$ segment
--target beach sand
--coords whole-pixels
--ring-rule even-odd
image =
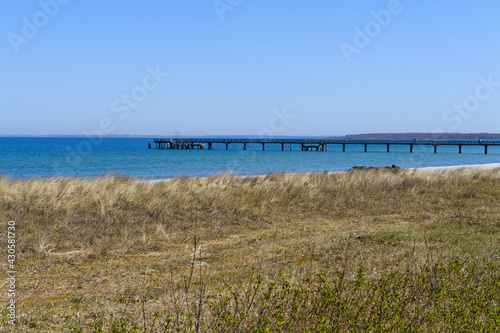
[[[415,168],[415,170],[423,172],[427,172],[448,171],[461,169],[478,170],[488,170],[500,168],[500,163],[491,163],[489,164],[465,165],[448,166],[434,167],[429,167]]]

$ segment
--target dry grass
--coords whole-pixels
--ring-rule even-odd
[[[196,266],[185,315],[198,313],[199,305],[208,304],[207,295],[231,295],[230,289],[256,280],[249,280],[252,274],[263,278],[263,283],[276,282],[285,277],[291,283],[300,284],[322,271],[331,272],[341,271],[348,279],[355,280],[362,265],[367,279],[379,279],[392,271],[459,261],[496,263],[500,262],[500,170],[421,173],[407,170],[393,171],[375,170],[332,174],[326,173],[298,174],[280,173],[259,177],[237,177],[226,173],[203,178],[177,178],[163,182],[148,182],[113,176],[105,176],[92,179],[64,178],[16,180],[0,178],[0,226],[2,233],[7,230],[7,221],[16,220],[19,274],[18,301],[19,331],[52,332],[74,330],[111,330],[112,322],[126,320],[125,328],[115,328],[113,332],[128,331],[135,322],[141,330],[158,331],[180,307],[190,271],[196,222],[198,243],[196,258],[204,266]],[[197,320],[208,322],[210,312],[199,313]],[[183,315],[181,322],[183,329],[191,322]],[[5,317],[1,327],[8,328]]]

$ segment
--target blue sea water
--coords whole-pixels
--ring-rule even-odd
[[[340,145],[329,145],[326,152],[300,151],[300,145],[294,145],[291,152],[287,144],[285,151],[281,151],[281,145],[266,144],[266,151],[261,151],[261,145],[247,145],[247,150],[243,152],[241,144],[231,144],[227,152],[224,145],[214,144],[214,150],[157,150],[151,138],[152,149],[148,149],[148,138],[39,138],[1,137],[0,142],[0,174],[12,177],[93,176],[111,173],[142,178],[155,179],[186,175],[205,175],[221,172],[231,171],[238,174],[262,174],[281,171],[345,171],[354,165],[379,166],[395,164],[406,168],[471,164],[496,163],[500,162],[500,147],[488,146],[488,154],[484,154],[484,147],[464,146],[460,155],[457,146],[438,146],[438,153],[433,153],[433,146],[414,146],[414,152],[410,154],[408,145],[390,147],[391,151],[387,154],[385,145],[368,145],[368,152],[364,152],[364,145],[347,145],[344,153]]]

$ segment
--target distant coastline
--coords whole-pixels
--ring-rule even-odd
[[[343,138],[354,139],[434,139],[438,140],[439,139],[443,140],[450,139],[464,139],[462,140],[472,139],[500,140],[500,133],[427,133],[410,132],[406,133],[379,133],[357,134],[351,134],[343,136]]]
[[[334,138],[357,139],[475,139],[500,140],[500,133],[437,133],[415,132],[406,132],[402,133],[369,133],[357,134],[335,135],[281,135],[275,137],[292,138]],[[54,134],[40,135],[31,135],[27,134],[17,135],[11,134],[13,135],[0,135],[0,137],[9,138],[72,138],[89,137],[112,138],[144,138],[167,137],[173,137],[176,135],[170,134],[159,134],[141,135],[124,134],[93,136],[86,136],[81,134],[75,135],[58,135]],[[181,134],[180,137],[198,137],[196,138],[210,137],[214,138],[221,137],[248,138],[258,137],[258,135],[233,135],[229,134],[225,135],[212,135],[206,134],[202,135],[186,134]]]

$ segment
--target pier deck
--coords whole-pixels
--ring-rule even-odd
[[[327,151],[328,145],[341,145],[344,152],[347,145],[364,145],[364,151],[366,152],[369,145],[386,145],[389,153],[391,145],[405,145],[409,146],[409,152],[413,152],[413,147],[418,145],[433,146],[436,154],[438,146],[447,145],[453,145],[458,147],[458,152],[461,153],[463,146],[483,146],[485,155],[488,153],[488,146],[500,146],[500,140],[443,140],[421,139],[399,139],[395,140],[387,139],[343,139],[287,138],[194,138],[160,138],[154,139],[157,149],[203,149],[206,147],[211,151],[214,144],[224,144],[227,151],[230,144],[243,144],[243,150],[246,150],[248,144],[261,144],[264,151],[266,144],[281,144],[281,150],[285,150],[285,145],[289,145],[291,151],[293,145],[300,145],[302,151],[316,150],[317,151]]]

